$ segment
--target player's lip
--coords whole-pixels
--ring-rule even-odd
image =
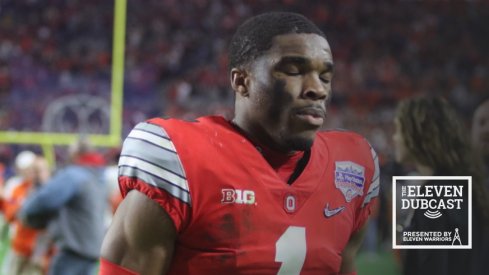
[[[326,116],[326,112],[324,108],[317,106],[306,106],[294,109],[294,115],[301,120],[308,124],[313,125],[317,127],[319,127],[323,124],[325,116]]]
[[[298,108],[297,108],[294,110],[296,115],[309,115],[315,118],[320,118],[324,119],[326,116],[326,112],[324,108],[317,106],[306,106]]]

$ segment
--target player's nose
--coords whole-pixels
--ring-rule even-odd
[[[322,81],[317,73],[309,73],[304,76],[303,87],[301,95],[302,98],[316,101],[317,100],[326,100],[328,97],[330,92],[327,88],[324,82]]]

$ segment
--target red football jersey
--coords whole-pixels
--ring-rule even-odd
[[[204,117],[195,122],[155,119],[137,125],[125,140],[119,164],[119,184],[124,197],[132,188],[138,190],[160,204],[172,218],[178,233],[175,252],[169,274],[338,274],[342,260],[341,254],[351,235],[362,227],[370,212],[370,207],[379,190],[379,171],[376,153],[364,138],[352,132],[340,131],[319,132],[312,146],[309,162],[291,186],[281,179],[256,148],[227,121],[219,117]]]

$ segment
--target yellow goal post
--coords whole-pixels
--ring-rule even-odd
[[[100,147],[114,147],[119,146],[121,141],[122,121],[123,93],[124,69],[124,59],[126,26],[126,14],[127,0],[114,0],[113,44],[112,53],[111,84],[110,125],[109,134],[102,135],[98,134],[88,135],[88,138],[92,145]],[[73,143],[79,138],[79,134],[73,133],[26,132],[18,131],[0,131],[0,143],[9,144],[23,144],[40,145],[44,155],[53,168],[55,164],[54,146],[59,145],[68,145]]]

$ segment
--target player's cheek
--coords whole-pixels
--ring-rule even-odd
[[[293,103],[293,98],[288,92],[289,83],[285,79],[279,78],[274,78],[271,84],[267,100],[268,102],[268,111],[267,109],[268,116],[274,120],[274,123],[280,124],[284,123],[287,117],[287,113],[289,112],[292,101]]]

